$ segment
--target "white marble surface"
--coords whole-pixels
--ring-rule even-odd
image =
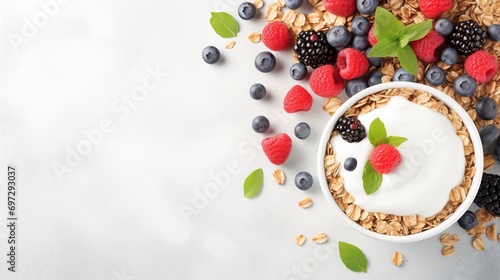
[[[310,171],[316,179],[315,160],[318,139],[329,116],[321,110],[323,100],[315,96],[312,111],[286,115],[281,106],[282,98],[294,82],[287,73],[292,61],[290,52],[278,53],[278,67],[273,73],[261,74],[253,66],[253,57],[266,47],[248,42],[247,35],[264,27],[264,19],[239,23],[241,28],[234,50],[223,49],[228,40],[218,38],[208,23],[211,11],[224,10],[234,14],[239,1],[227,0],[192,1],[128,0],[123,1],[69,0],[12,1],[0,0],[0,168],[0,225],[0,279],[102,279],[106,280],[147,279],[498,279],[500,250],[499,242],[486,241],[487,251],[477,252],[472,248],[470,237],[455,224],[448,232],[461,235],[455,254],[446,258],[441,256],[438,237],[413,244],[389,244],[364,237],[348,227],[331,212],[317,184],[305,194],[294,187],[293,176],[301,170]],[[312,136],[303,142],[293,137],[294,145],[289,160],[281,167],[289,178],[284,186],[276,186],[270,174],[277,168],[269,163],[257,145],[262,137],[284,131],[293,136],[293,127],[302,120],[312,126]],[[6,168],[10,163],[18,168],[18,216],[16,273],[7,270],[7,213]],[[346,269],[339,259],[336,243],[340,240],[355,244],[365,252],[369,262],[368,273],[353,273]],[[260,166],[265,172],[264,188],[258,197],[252,200],[243,198],[242,185],[247,174]],[[272,132],[259,136],[251,130],[250,121],[259,113],[270,117]],[[212,44],[220,48],[223,62],[212,66],[201,61],[201,49]],[[259,102],[249,99],[248,89],[255,81],[267,85],[269,97]],[[402,268],[394,267],[390,261],[393,251],[401,251],[405,258]],[[313,207],[305,210],[297,207],[298,200],[306,194],[314,200]],[[324,231],[331,239],[324,245],[313,244],[311,236]],[[294,236],[301,233],[309,238],[302,248],[294,245]],[[89,145],[86,134],[92,134],[95,143]],[[79,149],[86,155],[78,157],[71,152]],[[57,3],[44,10],[40,3]],[[181,209],[190,209],[191,215],[182,214]],[[209,198],[201,198],[203,192],[209,192]],[[141,96],[140,86],[148,87]]]

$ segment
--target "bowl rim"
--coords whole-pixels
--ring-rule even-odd
[[[317,160],[318,177],[321,189],[327,201],[332,207],[337,215],[344,221],[357,231],[369,237],[380,240],[395,243],[405,243],[414,242],[426,239],[436,235],[447,229],[455,223],[470,207],[475,197],[480,185],[484,167],[484,161],[483,148],[477,127],[464,109],[451,97],[441,91],[429,86],[423,84],[412,82],[388,82],[369,87],[359,92],[351,98],[347,99],[331,117],[324,129],[319,142]],[[348,218],[346,214],[341,210],[333,198],[328,187],[324,167],[324,160],[327,144],[334,126],[337,121],[345,112],[349,108],[361,99],[365,97],[392,88],[411,88],[417,90],[423,90],[442,102],[459,115],[468,131],[474,148],[476,173],[473,178],[467,197],[455,211],[452,215],[438,225],[430,229],[414,234],[402,236],[393,236],[382,234],[363,228],[362,226]]]

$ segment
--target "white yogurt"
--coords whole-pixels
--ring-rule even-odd
[[[337,160],[342,163],[349,157],[357,158],[357,168],[351,172],[341,168],[340,174],[344,179],[346,190],[355,197],[355,203],[364,209],[371,212],[378,212],[402,216],[416,214],[426,217],[433,216],[443,209],[448,200],[451,189],[461,184],[465,169],[465,159],[462,141],[457,135],[450,121],[443,115],[409,101],[402,97],[392,97],[387,106],[362,115],[358,117],[368,131],[370,123],[378,117],[384,122],[388,136],[401,136],[409,139],[397,148],[402,156],[402,160],[394,170],[387,174],[383,174],[383,181],[378,191],[370,195],[366,195],[363,186],[362,175],[364,166],[368,159],[373,148],[367,137],[358,143],[348,143],[338,135],[332,138],[331,143],[336,153]]]

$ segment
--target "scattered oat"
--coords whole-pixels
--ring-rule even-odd
[[[285,176],[284,172],[280,169],[278,169],[273,172],[273,180],[279,185],[283,185],[285,181]]]
[[[479,251],[483,251],[485,250],[485,246],[483,241],[481,237],[475,236],[472,243],[474,248]]]
[[[455,247],[452,245],[446,245],[448,246],[444,246],[442,250],[442,255],[446,257],[451,256],[455,251]]]
[[[259,43],[261,40],[261,34],[258,32],[251,32],[249,36],[248,37],[249,40],[254,43]]]
[[[486,231],[486,235],[488,239],[493,241],[497,240],[497,225],[495,224],[490,225],[492,226],[487,227]]]
[[[299,207],[303,208],[307,208],[311,206],[312,204],[312,199],[308,197],[305,197],[301,199],[298,203]]]
[[[254,0],[254,2],[253,3],[257,10],[258,9],[259,9],[263,7],[264,3],[264,1],[262,0]]]
[[[443,245],[448,246],[453,245],[460,240],[460,237],[456,234],[450,234],[446,233],[442,235],[441,234],[440,241]]]
[[[295,241],[298,246],[302,246],[305,242],[306,241],[306,237],[302,234],[299,235],[298,234],[295,238]]]
[[[392,258],[392,262],[395,266],[400,267],[402,264],[403,260],[403,256],[399,251],[398,253],[397,251],[393,253]]]
[[[232,41],[228,42],[225,46],[226,49],[231,49],[235,46],[236,42],[235,41]]]
[[[322,244],[326,242],[328,239],[328,237],[326,233],[319,233],[315,235],[314,235],[312,239],[312,241],[318,244]]]

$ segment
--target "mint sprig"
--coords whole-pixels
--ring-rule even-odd
[[[375,19],[374,36],[377,38],[378,42],[372,49],[368,55],[368,57],[381,57],[396,56],[404,69],[413,75],[417,75],[418,65],[417,57],[409,44],[411,41],[415,41],[421,39],[428,34],[432,27],[432,20],[429,20],[408,26],[404,26],[392,13],[382,8],[378,7],[375,13]]]
[[[375,118],[377,119],[373,120],[369,127],[368,138],[371,144],[375,147],[382,144],[388,144],[394,147],[398,147],[409,139],[398,136],[387,136],[387,131],[385,125],[380,118]],[[362,176],[363,183],[363,187],[367,195],[370,195],[376,192],[380,187],[383,181],[383,176],[376,171],[371,164],[370,159],[365,164]]]

